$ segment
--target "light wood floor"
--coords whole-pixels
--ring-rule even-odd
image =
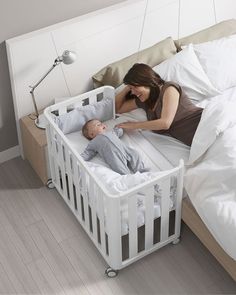
[[[0,294],[68,294],[91,295],[140,294],[236,294],[236,284],[186,226],[182,225],[182,241],[177,245],[169,245],[133,264],[119,272],[118,278],[110,279],[103,274],[107,265],[63,201],[55,189],[49,190],[41,185],[39,180],[27,162],[17,158],[0,165]]]

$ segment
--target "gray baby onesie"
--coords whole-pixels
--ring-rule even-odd
[[[144,164],[141,159],[137,151],[127,146],[119,139],[123,134],[123,129],[121,128],[115,127],[112,131],[108,131],[102,134],[97,135],[95,138],[90,141],[88,145],[84,151],[81,155],[85,161],[89,161],[98,153],[102,158],[110,167],[113,170],[123,175],[132,173],[136,173],[137,171],[142,172],[148,171],[148,169],[145,169]]]

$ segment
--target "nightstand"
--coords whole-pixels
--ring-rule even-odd
[[[45,130],[37,128],[34,123],[34,121],[28,115],[20,119],[20,125],[22,137],[22,141],[24,154],[25,158],[29,161],[32,167],[35,171],[45,186],[47,183],[48,179],[50,179],[50,175],[48,155],[47,147],[46,132]]]

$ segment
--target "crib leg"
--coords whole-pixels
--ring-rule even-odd
[[[172,243],[174,245],[178,244],[180,242],[180,238],[175,239]]]
[[[54,183],[53,185],[52,179],[48,179],[46,184],[47,188],[51,189],[55,188]]]
[[[105,273],[109,278],[113,278],[117,276],[118,274],[118,270],[115,270],[109,267],[105,270]]]

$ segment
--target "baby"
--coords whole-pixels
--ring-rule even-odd
[[[94,157],[98,153],[102,158],[110,167],[110,168],[116,172],[123,175],[128,174],[139,172],[145,172],[149,170],[144,168],[144,164],[141,160],[139,155],[137,151],[127,146],[119,139],[123,134],[123,129],[116,127],[109,131],[107,130],[107,126],[103,123],[96,119],[93,119],[86,122],[82,129],[83,134],[87,139],[91,140],[84,151],[81,155],[85,161],[88,161]]]

